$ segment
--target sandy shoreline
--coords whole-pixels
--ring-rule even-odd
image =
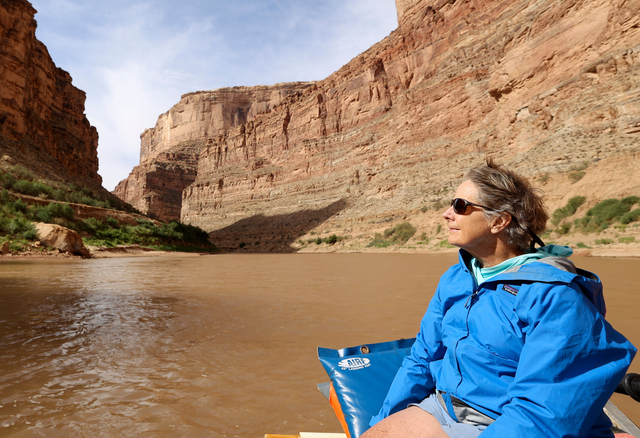
[[[87,247],[91,253],[91,259],[117,258],[130,257],[162,257],[167,256],[178,257],[197,257],[210,254],[212,253],[199,252],[160,251],[142,247],[135,245],[130,246],[125,246],[110,248]],[[60,258],[61,259],[74,259],[83,260],[83,257],[62,252],[55,250],[49,251],[27,251],[16,253],[0,254],[0,262],[5,261],[27,259],[31,260]]]
[[[110,248],[88,247],[91,253],[91,259],[135,257],[198,257],[206,255],[243,254],[255,254],[261,252],[252,252],[240,250],[222,251],[216,253],[200,252],[160,251],[135,245]],[[362,248],[358,249],[338,248],[328,245],[324,245],[314,248],[303,248],[291,254],[355,253],[408,254],[424,254],[453,253],[458,252],[457,248],[448,248],[435,251],[427,249],[410,247],[382,248]],[[574,248],[574,256],[585,257],[628,258],[640,258],[640,247],[634,247],[621,248],[617,247],[585,248]],[[0,254],[0,262],[5,261],[27,259],[33,260],[58,258],[75,259],[82,259],[82,257],[54,251],[28,251],[12,254]]]

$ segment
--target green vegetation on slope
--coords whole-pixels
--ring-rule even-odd
[[[0,172],[0,242],[11,241],[10,250],[18,251],[29,242],[37,239],[37,233],[32,222],[40,222],[56,224],[76,231],[87,237],[82,238],[86,244],[111,247],[123,244],[137,244],[163,250],[190,251],[215,251],[215,247],[209,240],[206,232],[197,227],[173,221],[167,224],[156,224],[149,220],[138,220],[137,225],[121,225],[117,219],[108,216],[105,222],[94,218],[83,220],[74,217],[74,211],[69,202],[110,209],[114,209],[109,200],[96,199],[94,193],[87,189],[77,189],[71,186],[61,186],[36,180],[32,174],[20,166],[14,166],[9,172]],[[11,194],[9,190],[15,193],[41,198],[51,202],[45,205],[30,204],[17,196]]]
[[[618,222],[624,225],[628,224],[636,220],[640,219],[640,209],[631,210],[632,207],[640,201],[640,198],[636,196],[630,196],[620,200],[614,199],[607,199],[588,210],[583,218],[577,219],[574,222],[576,229],[584,233],[595,232],[601,231],[607,228],[614,222]]]
[[[392,228],[386,229],[382,235],[379,233],[375,233],[374,238],[367,246],[370,247],[375,247],[382,248],[387,247],[393,244],[396,245],[401,245],[405,243],[415,234],[416,230],[409,222],[404,222]]]
[[[79,188],[72,184],[63,184],[50,182],[46,182],[39,180],[30,172],[21,166],[13,166],[10,170],[4,172],[0,171],[0,188],[13,191],[13,192],[29,196],[38,197],[44,199],[70,203],[74,203],[109,209],[114,209],[118,208],[125,210],[125,205],[113,206],[110,200],[103,200],[98,198],[93,191],[87,188]]]

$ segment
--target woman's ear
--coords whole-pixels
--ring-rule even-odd
[[[502,212],[497,216],[493,217],[491,224],[491,232],[494,234],[498,234],[503,230],[512,222],[512,218],[510,214],[506,212]]]

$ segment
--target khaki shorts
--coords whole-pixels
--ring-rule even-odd
[[[444,432],[451,438],[475,438],[479,436],[481,432],[485,430],[487,426],[479,425],[478,426],[456,422],[443,407],[438,400],[435,393],[422,400],[420,403],[408,405],[418,407],[431,414],[440,424]]]

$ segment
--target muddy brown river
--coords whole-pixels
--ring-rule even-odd
[[[294,255],[223,255],[75,260],[25,260],[0,262],[0,436],[21,437],[262,437],[265,433],[340,432],[340,425],[315,383],[329,380],[316,357],[316,347],[338,348],[414,336],[441,273],[457,259],[455,254],[302,254]],[[599,273],[605,285],[609,321],[636,345],[640,346],[639,292],[640,259],[572,258],[581,267]],[[640,405],[627,397],[614,394],[614,402],[639,425]],[[631,371],[640,372],[640,359],[635,359]]]

